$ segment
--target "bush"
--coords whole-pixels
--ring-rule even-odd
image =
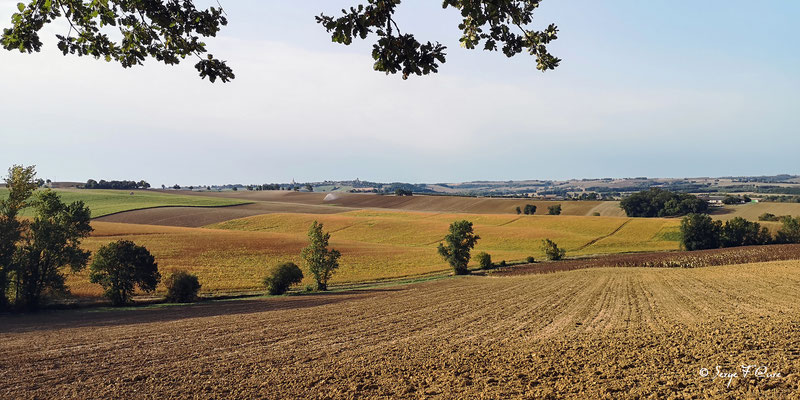
[[[526,262],[529,263],[533,263],[535,262],[535,258],[533,256],[529,256],[526,258]]]
[[[166,299],[168,302],[181,303],[195,302],[198,297],[197,295],[201,287],[197,276],[181,270],[175,272],[166,280],[165,285],[167,289],[167,294]]]
[[[565,255],[566,251],[563,249],[559,249],[556,243],[549,239],[544,239],[542,242],[542,248],[548,260],[555,261],[563,259]]]
[[[602,215],[598,212],[594,212],[590,215],[595,216],[599,216]]]
[[[491,269],[494,267],[492,263],[491,256],[487,253],[483,252],[479,252],[481,253],[476,254],[475,259],[481,269]]]
[[[530,204],[526,204],[523,211],[525,215],[534,215],[536,211],[537,207],[534,205]]]
[[[501,262],[497,265],[500,267],[506,267],[507,265],[507,264],[506,260],[501,260]]]
[[[778,221],[778,217],[775,215],[771,213],[762,213],[758,218],[759,221]]]
[[[291,262],[287,262],[278,265],[272,269],[269,275],[264,280],[264,284],[267,288],[270,295],[280,295],[285,293],[291,285],[300,283],[303,278],[303,273],[297,265]]]
[[[548,207],[548,214],[551,215],[560,215],[562,210],[561,204],[557,204]]]
[[[682,219],[680,228],[682,236],[681,245],[684,249],[689,251],[698,250],[719,248],[720,246],[722,225],[721,221],[714,221],[708,214],[690,214]]]

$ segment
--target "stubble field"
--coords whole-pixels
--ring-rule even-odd
[[[746,398],[798,398],[800,377],[800,261],[777,262],[689,269],[603,268],[545,274],[507,277],[465,277],[399,287],[331,294],[207,303],[190,306],[102,312],[61,312],[19,317],[0,317],[0,397],[55,398],[310,398]],[[780,377],[741,377],[740,364],[764,366]],[[740,371],[733,380],[712,377],[717,365],[724,371]],[[702,377],[704,368],[713,373]]]

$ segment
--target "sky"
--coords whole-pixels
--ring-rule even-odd
[[[402,31],[414,33],[421,41],[438,41],[447,46],[447,61],[437,74],[407,79],[373,71],[370,51],[374,38],[348,46],[334,44],[313,16],[358,4],[359,0],[221,0],[230,21],[219,36],[208,41],[210,52],[233,67],[237,79],[227,85],[199,79],[190,60],[176,67],[151,62],[131,69],[85,57],[60,55],[54,34],[66,32],[64,22],[49,25],[43,32],[43,52],[28,55],[0,49],[0,167],[36,164],[40,177],[60,181],[144,179],[154,185],[296,182],[353,179],[426,183],[462,181],[623,177],[684,177],[746,175],[799,174],[800,124],[800,1],[730,1],[544,0],[531,25],[539,30],[554,22],[561,31],[549,51],[564,60],[555,71],[538,72],[534,58],[523,54],[509,59],[501,53],[459,48],[458,11],[441,8],[441,0],[404,0],[395,17]],[[18,1],[0,0],[0,27],[7,27]],[[197,6],[216,5],[216,1],[201,0]]]

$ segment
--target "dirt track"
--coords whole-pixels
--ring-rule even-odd
[[[800,363],[800,263],[795,261],[693,269],[596,269],[516,277],[469,277],[373,291],[203,304],[195,306],[100,313],[64,312],[18,317],[0,317],[0,398],[18,397],[119,398],[382,398],[634,398],[639,397],[798,398]],[[700,377],[700,368],[735,370],[741,364],[759,364],[781,373],[781,378],[736,378],[728,389],[725,381]]]

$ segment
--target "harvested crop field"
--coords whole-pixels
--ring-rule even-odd
[[[398,287],[333,294],[208,303],[189,306],[101,312],[63,312],[0,318],[0,397],[77,398],[454,398],[798,398],[800,384],[800,261],[686,269],[602,268],[548,274],[507,277],[467,277]],[[773,377],[741,376],[740,365],[766,366]],[[740,371],[734,379],[712,378],[717,365],[724,371]]]
[[[597,206],[606,216],[625,216],[616,201],[545,201],[521,199],[453,196],[432,196],[424,195],[402,196],[355,193],[334,193],[326,201],[327,193],[318,193],[279,191],[228,191],[224,192],[186,192],[187,195],[203,196],[255,201],[267,201],[319,205],[332,205],[352,208],[367,209],[381,208],[397,210],[454,213],[491,214],[516,214],[516,206],[523,207],[527,204],[537,205],[536,215],[547,214],[547,207],[556,204],[562,204],[562,215],[591,215]]]
[[[727,205],[712,211],[714,211],[714,218],[718,219],[727,220],[737,217],[741,217],[751,221],[758,221],[758,217],[765,213],[771,213],[777,216],[788,215],[795,216],[800,216],[800,203],[759,202],[739,205]]]
[[[517,275],[569,271],[578,269],[612,267],[672,268],[698,268],[712,266],[744,264],[749,263],[784,260],[800,260],[800,244],[782,244],[780,245],[770,245],[739,247],[695,251],[669,252],[607,255],[590,258],[522,265],[506,268],[493,272],[496,275]]]
[[[225,207],[166,207],[134,210],[96,218],[97,221],[136,224],[190,227],[199,227],[245,217],[273,213],[333,214],[353,210],[345,207],[318,205],[311,205],[296,203],[262,202]]]

